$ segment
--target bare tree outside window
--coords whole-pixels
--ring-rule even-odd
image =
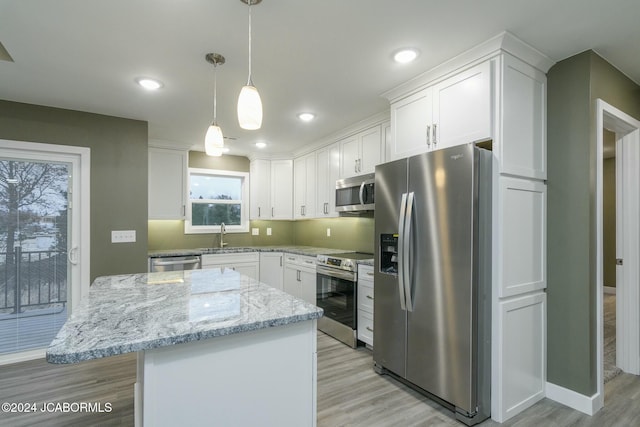
[[[46,332],[38,333],[39,341],[21,342],[21,337],[12,337],[10,330],[14,322],[26,322],[26,317],[40,317],[44,314],[55,315],[66,311],[67,293],[67,241],[69,165],[51,162],[24,161],[12,159],[0,159],[0,353],[4,353],[38,347],[48,344],[57,330],[48,325]]]

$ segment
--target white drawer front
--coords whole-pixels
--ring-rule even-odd
[[[357,297],[358,311],[363,310],[373,313],[373,304],[374,292],[373,283],[358,281],[358,292]]]
[[[358,326],[357,333],[357,338],[361,341],[373,347],[373,314],[368,312],[362,311],[358,311],[358,317],[357,321]]]

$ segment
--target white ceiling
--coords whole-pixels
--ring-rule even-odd
[[[265,151],[272,154],[295,152],[347,126],[387,109],[388,103],[380,94],[507,29],[557,62],[588,49],[594,50],[635,81],[640,82],[639,28],[640,0],[438,0],[264,0],[253,8],[253,80],[263,99],[264,119],[261,130],[247,132],[238,128],[235,110],[239,89],[246,83],[248,67],[247,6],[237,0],[0,0],[0,40],[15,62],[0,61],[0,99],[72,109],[148,121],[150,139],[182,147],[201,149],[205,131],[212,119],[213,67],[203,59],[208,51],[225,55],[226,64],[218,68],[218,121],[226,136],[238,138],[227,142],[232,154],[248,154],[257,150],[252,144],[260,140],[269,143]],[[390,56],[398,47],[416,46],[421,54],[416,62],[406,65],[394,64]],[[134,79],[144,75],[162,80],[165,86],[157,92],[146,92],[135,84]],[[295,116],[303,110],[317,113],[316,121],[303,125]]]

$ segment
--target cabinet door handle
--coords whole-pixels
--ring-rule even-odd
[[[258,207],[258,217],[262,216],[261,215],[261,209],[262,208]]]
[[[369,295],[366,295],[366,299],[367,298],[371,300],[375,300],[373,299],[375,298]]]
[[[274,207],[271,208],[271,213],[272,217],[276,216],[274,214]]]
[[[325,214],[329,214],[329,204],[330,203],[326,202],[324,204],[324,212]]]
[[[283,265],[283,256],[278,257],[280,258],[280,267],[284,266]]]
[[[427,146],[430,146],[431,142],[431,138],[430,134],[431,130],[431,126],[429,125],[427,125],[426,128],[426,140]]]
[[[301,274],[300,270],[297,270],[297,281],[301,281],[300,276],[300,272]]]
[[[358,172],[357,167],[357,158],[354,162],[354,172],[356,173]]]
[[[374,330],[368,326],[367,325],[366,329],[371,332],[374,332]]]
[[[434,123],[433,126],[433,143],[434,145],[437,144],[437,124]]]

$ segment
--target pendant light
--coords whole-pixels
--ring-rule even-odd
[[[222,55],[215,53],[210,53],[205,56],[206,61],[214,65],[214,91],[213,114],[213,121],[206,132],[205,139],[205,151],[207,155],[218,157],[222,155],[222,150],[224,146],[223,134],[221,129],[217,123],[217,65],[221,65],[225,63],[225,59]]]
[[[241,128],[249,130],[255,130],[260,128],[262,123],[262,105],[260,96],[252,81],[251,68],[251,6],[259,3],[263,0],[239,0],[248,5],[249,13],[248,12],[249,20],[249,71],[247,84],[241,90],[238,100],[237,111],[239,124]]]

